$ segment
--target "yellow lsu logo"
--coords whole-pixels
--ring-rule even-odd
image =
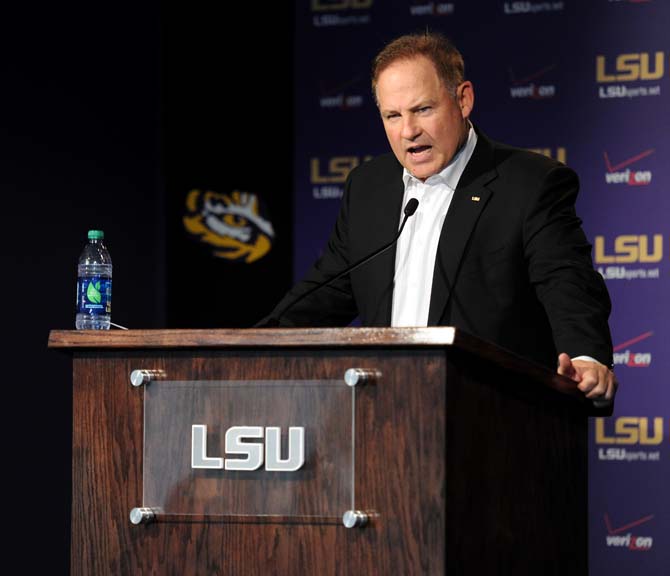
[[[652,55],[648,53],[630,53],[618,55],[615,60],[614,71],[607,72],[608,67],[606,57],[607,56],[601,55],[596,56],[596,77],[598,83],[605,83],[622,81],[653,80],[658,80],[664,75],[665,69],[665,54],[661,50]],[[653,70],[649,65],[653,59]]]
[[[548,157],[556,160],[564,164],[566,164],[567,155],[565,147],[558,147],[554,149],[550,148],[533,148],[529,149],[530,151],[541,154]]]
[[[604,236],[596,236],[594,243],[595,262],[599,264],[616,263],[656,263],[661,261],[663,257],[663,236],[660,234],[654,234],[650,239],[649,235],[621,235],[616,237],[614,241],[614,249],[613,253],[608,253]]]
[[[333,184],[344,183],[350,171],[361,163],[361,159],[364,162],[372,158],[372,156],[366,156],[362,158],[355,156],[344,156],[342,157],[333,157],[328,160],[327,165],[323,170],[320,158],[311,158],[310,163],[310,179],[312,184]]]
[[[613,431],[608,433],[606,429],[606,423],[604,418],[595,418],[595,438],[596,444],[603,445],[610,445],[614,444],[627,445],[659,445],[663,442],[664,432],[664,423],[662,417],[646,418],[648,417],[617,417],[614,422]]]
[[[336,0],[332,1],[322,0],[312,0],[311,5],[312,12],[335,11],[351,9],[367,9],[371,7],[373,3],[373,0]]]
[[[266,254],[271,248],[274,231],[271,222],[261,215],[257,195],[234,190],[231,194],[221,194],[210,191],[203,192],[194,188],[188,193],[186,201],[187,214],[183,218],[185,229],[202,242],[211,246],[215,256],[236,261],[242,260],[247,263],[257,260]]]

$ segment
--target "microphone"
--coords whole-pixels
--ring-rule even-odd
[[[273,324],[278,326],[281,318],[285,313],[297,304],[310,295],[338,279],[353,271],[391,248],[398,240],[404,228],[407,221],[417,210],[419,202],[416,198],[411,198],[407,203],[404,209],[404,218],[397,233],[391,241],[376,250],[353,264],[331,278],[318,284],[289,303],[277,316]]]

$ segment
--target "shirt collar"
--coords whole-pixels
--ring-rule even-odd
[[[440,172],[428,178],[424,183],[428,185],[442,183],[447,185],[451,190],[455,190],[458,183],[474,151],[477,141],[477,135],[471,123],[466,142],[460,149],[448,165]],[[422,182],[416,178],[405,168],[403,170],[403,179],[405,190],[411,183],[415,184]]]

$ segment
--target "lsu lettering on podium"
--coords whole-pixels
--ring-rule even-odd
[[[191,467],[195,469],[219,469],[243,471],[251,471],[258,470],[265,463],[264,470],[275,472],[293,472],[299,470],[304,464],[305,459],[304,448],[304,427],[288,427],[288,454],[286,459],[281,459],[281,429],[277,427],[247,426],[234,426],[228,429],[225,434],[225,447],[226,455],[237,455],[245,457],[237,459],[207,456],[207,425],[193,425],[191,443]],[[262,440],[259,442],[246,442],[249,440]]]

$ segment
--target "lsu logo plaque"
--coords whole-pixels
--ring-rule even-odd
[[[227,194],[222,194],[210,191],[203,192],[195,188],[189,192],[186,199],[187,214],[183,218],[185,229],[192,235],[211,247],[215,256],[233,261],[254,262],[270,251],[274,237],[273,225],[262,212],[258,198],[255,194],[237,191]]]

